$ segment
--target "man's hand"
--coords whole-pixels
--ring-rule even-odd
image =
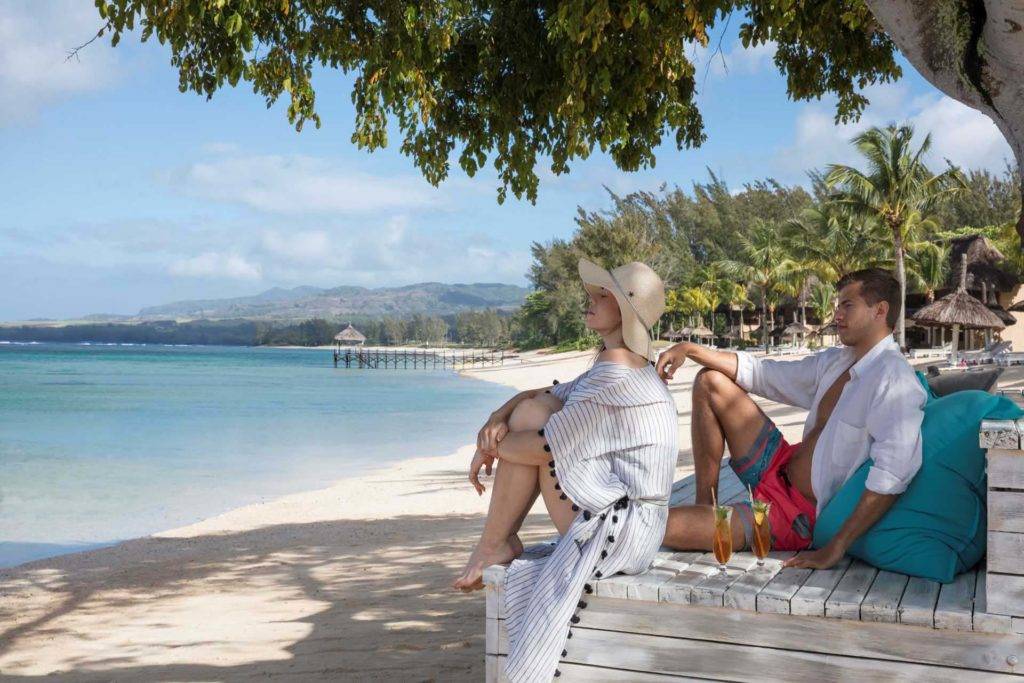
[[[498,442],[506,436],[509,430],[506,417],[494,412],[478,433],[477,448],[491,458],[491,463],[497,454]],[[488,465],[488,474],[490,474],[490,465]]]
[[[685,361],[687,357],[689,342],[681,342],[660,353],[658,357],[656,369],[660,377],[666,382],[673,377],[675,371],[681,367]]]
[[[821,549],[801,552],[783,563],[782,567],[799,567],[817,569],[827,569],[832,567],[838,563],[845,554],[846,549],[832,543],[829,543]]]
[[[469,480],[476,490],[478,495],[482,495],[486,489],[479,480],[479,475],[481,468],[485,468],[486,473],[488,476],[492,474],[492,470],[495,457],[484,453],[479,449],[477,449],[469,467]]]

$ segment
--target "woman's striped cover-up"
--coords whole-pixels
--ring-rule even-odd
[[[591,589],[588,581],[621,572],[633,575],[648,570],[663,538],[678,449],[678,424],[674,400],[652,365],[634,369],[618,363],[600,362],[571,382],[556,385],[551,391],[565,403],[562,409],[551,416],[543,431],[552,454],[551,469],[562,491],[581,511],[548,558],[513,560],[506,575],[506,613],[509,647],[505,670],[510,681],[550,681],[556,673],[557,663],[564,649],[571,647],[570,630]]]

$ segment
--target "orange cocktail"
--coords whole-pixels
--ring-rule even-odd
[[[732,507],[714,505],[714,528],[713,551],[721,572],[725,573],[727,564],[732,554],[732,538],[731,525]]]
[[[757,557],[757,566],[763,566],[765,558],[771,550],[772,543],[770,523],[769,519],[770,503],[765,501],[752,500],[753,520],[753,537],[752,542],[754,555]]]

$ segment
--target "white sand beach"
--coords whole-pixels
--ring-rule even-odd
[[[243,680],[261,677],[300,680],[483,680],[483,594],[463,595],[447,587],[475,543],[489,500],[477,496],[465,478],[472,444],[444,457],[416,458],[415,438],[410,439],[410,458],[396,465],[312,491],[237,509],[199,523],[98,550],[44,560],[0,571],[0,674],[27,680],[39,677],[60,681]],[[519,388],[534,387],[571,379],[591,363],[593,352],[550,355],[528,353],[505,367],[468,370],[466,375]],[[681,444],[678,476],[689,473],[690,388],[697,369],[687,365],[670,385],[678,406]],[[762,405],[789,438],[799,438],[805,412],[766,402]],[[551,528],[541,510],[534,510],[524,530],[527,542],[551,535]],[[1024,373],[1012,371],[1017,384]]]

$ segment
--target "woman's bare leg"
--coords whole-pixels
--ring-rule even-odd
[[[507,562],[522,553],[522,545],[517,533],[538,494],[539,467],[502,461],[498,464],[491,490],[491,500],[482,535],[463,572],[452,585],[465,591],[482,588],[482,573],[484,568],[493,564]],[[529,399],[519,403],[509,420],[509,431],[523,431],[542,428],[554,408],[561,404],[551,404],[551,396],[544,399]]]

